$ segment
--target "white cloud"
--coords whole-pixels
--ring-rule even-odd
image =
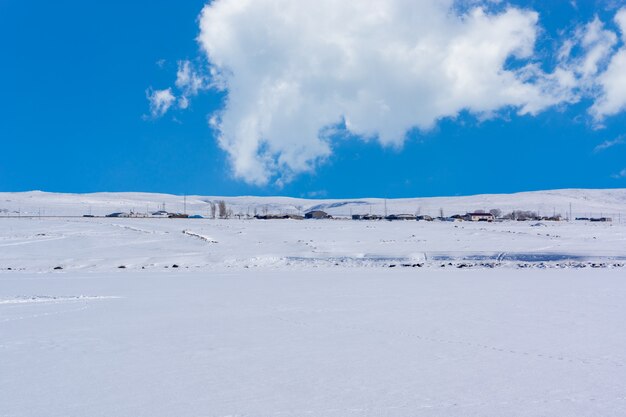
[[[197,95],[199,91],[206,88],[206,77],[202,75],[193,68],[191,62],[186,60],[178,62],[177,78],[175,84],[183,93],[186,97]]]
[[[171,88],[161,90],[156,90],[148,89],[146,93],[149,103],[151,116],[155,118],[163,116],[175,102],[176,98],[173,94]]]
[[[617,179],[619,179],[626,178],[626,169],[622,169],[619,173],[615,174],[612,175],[612,178]]]
[[[618,39],[617,35],[611,30],[606,29],[605,25],[597,16],[588,23],[578,26],[574,32],[563,42],[558,54],[558,64],[553,74],[558,80],[558,84],[564,91],[568,90],[571,97],[570,102],[574,102],[583,97],[587,97],[593,100],[594,104],[589,111],[593,115],[596,125],[600,126],[601,117],[595,109],[602,97],[602,88],[599,84],[599,79],[603,77],[613,56]]]
[[[189,98],[186,96],[181,96],[178,100],[178,107],[183,110],[188,108],[190,104],[189,102]]]
[[[611,58],[607,68],[603,73],[598,76],[597,83],[601,89],[601,93],[592,107],[590,111],[596,120],[600,122],[605,118],[620,113],[626,109],[626,44],[626,12],[626,8],[623,8],[616,13],[615,21],[620,29],[622,41],[622,46]]]
[[[407,131],[413,128],[431,129],[440,118],[456,116],[463,109],[484,117],[508,106],[523,114],[535,114],[549,106],[575,99],[566,83],[572,81],[566,70],[547,75],[532,60],[538,29],[538,14],[532,11],[509,7],[498,13],[490,13],[479,7],[459,16],[453,0],[384,0],[295,2],[288,0],[214,0],[201,13],[199,42],[228,92],[227,102],[217,124],[220,145],[230,155],[235,175],[255,184],[265,184],[274,176],[286,176],[311,170],[332,151],[326,128],[344,122],[350,132],[366,139],[376,138],[383,145],[402,146]],[[513,59],[516,69],[506,66]]]
[[[195,66],[190,60],[179,61],[174,94],[171,89],[148,92],[152,117],[160,117],[173,107],[185,109],[199,92],[211,88],[227,93],[222,111],[210,115],[210,126],[217,132],[220,146],[229,154],[235,176],[260,186],[272,181],[281,185],[300,173],[310,171],[332,154],[332,140],[340,140],[334,134],[344,128],[350,133],[365,140],[376,140],[385,146],[401,147],[409,129],[429,130],[442,118],[453,118],[465,110],[482,120],[496,116],[504,109],[512,109],[523,115],[534,115],[552,106],[578,102],[582,97],[594,101],[589,110],[596,127],[601,127],[604,118],[626,110],[626,7],[616,14],[615,21],[621,32],[621,38],[597,17],[568,34],[558,52],[554,70],[546,73],[545,63],[536,59],[535,42],[540,31],[537,12],[505,5],[499,0],[362,0],[358,2],[270,0],[213,0],[201,12],[199,42],[208,62],[207,69]],[[608,141],[595,147],[597,151],[618,144]]]
[[[206,77],[194,69],[190,61],[184,60],[186,61],[179,61],[178,64],[177,77],[174,85],[181,91],[181,95],[178,101],[178,107],[181,109],[187,109],[190,104],[190,98],[196,96],[200,91],[210,87]]]
[[[605,29],[604,25],[597,16],[595,19],[586,25],[580,36],[580,41],[581,45],[584,50],[584,54],[576,61],[576,66],[575,71],[580,77],[586,80],[591,78],[597,75],[600,69],[610,56],[613,48],[617,41],[617,36],[611,31]]]
[[[149,102],[151,115],[154,119],[160,117],[167,113],[174,105],[180,109],[187,109],[190,104],[190,98],[197,95],[200,91],[211,87],[211,84],[207,82],[207,77],[201,74],[194,69],[190,61],[178,61],[177,77],[175,83],[175,85],[181,94],[177,97],[171,88],[159,90],[148,89],[146,93]]]
[[[594,152],[599,152],[610,148],[619,145],[624,144],[626,141],[626,135],[620,135],[615,139],[611,140],[607,140],[598,145],[594,148]]]

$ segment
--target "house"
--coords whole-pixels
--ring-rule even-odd
[[[561,221],[563,220],[561,216],[560,215],[556,215],[554,216],[546,216],[541,218],[540,220],[545,221]]]
[[[116,212],[106,215],[106,217],[122,218],[126,218],[130,217],[130,215],[129,213],[119,212]]]
[[[589,220],[592,222],[612,222],[612,218],[606,217],[601,217],[599,218],[590,218]]]
[[[144,218],[148,217],[148,214],[144,213],[135,212],[131,211],[128,217],[135,218]]]
[[[466,220],[474,222],[484,221],[488,222],[492,222],[495,220],[495,216],[493,214],[489,213],[479,213],[475,212],[473,213],[467,213],[465,217]]]
[[[305,219],[328,219],[332,218],[330,215],[323,211],[319,210],[315,210],[305,213]]]
[[[379,215],[373,214],[367,214],[362,217],[363,220],[382,220],[383,217]]]
[[[398,220],[416,220],[416,216],[409,214],[393,214],[388,216],[384,219],[391,221]]]
[[[304,219],[304,217],[296,214],[272,214],[258,215],[258,214],[254,216],[254,218],[260,220],[278,220],[285,219],[300,220]]]
[[[269,220],[280,219],[283,217],[273,214],[266,214],[260,215],[262,214],[258,214],[254,216],[255,219],[260,220]]]

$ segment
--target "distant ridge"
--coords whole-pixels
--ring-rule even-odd
[[[387,199],[375,198],[347,199],[309,199],[286,197],[256,197],[252,196],[230,197],[208,196],[186,196],[186,205],[183,196],[167,194],[132,192],[111,193],[107,192],[79,194],[52,193],[37,191],[10,193],[0,193],[0,217],[12,213],[31,215],[77,216],[86,214],[103,215],[116,211],[152,212],[161,209],[165,204],[165,209],[172,212],[182,212],[186,209],[189,214],[208,215],[211,202],[223,200],[234,214],[251,215],[258,213],[303,213],[310,210],[323,210],[334,216],[348,216],[352,214],[383,214],[386,204],[388,213],[415,213],[438,216],[441,210],[447,215],[464,213],[469,211],[499,209],[505,212],[516,210],[532,210],[544,215],[558,214],[567,215],[571,207],[574,216],[593,216],[626,214],[626,189],[563,189],[557,190],[523,192],[511,194],[489,194],[455,197],[438,197]]]

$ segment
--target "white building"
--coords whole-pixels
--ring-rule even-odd
[[[465,217],[469,221],[477,222],[479,221],[483,221],[492,222],[495,220],[495,216],[493,214],[489,213],[479,213],[473,212],[475,213],[467,213]]]

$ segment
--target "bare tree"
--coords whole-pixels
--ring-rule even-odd
[[[220,219],[226,219],[228,216],[227,208],[226,204],[224,200],[221,200],[217,202],[218,210],[218,214]]]
[[[499,209],[492,209],[488,212],[491,214],[496,218],[500,218],[500,217],[502,214],[501,210]]]
[[[215,203],[211,201],[210,203],[209,201],[210,209],[210,215],[212,219],[215,219],[216,217],[216,207]]]
[[[521,221],[530,220],[536,220],[540,219],[536,212],[519,210],[514,210],[514,211],[504,216],[505,219],[516,220],[523,220]]]

